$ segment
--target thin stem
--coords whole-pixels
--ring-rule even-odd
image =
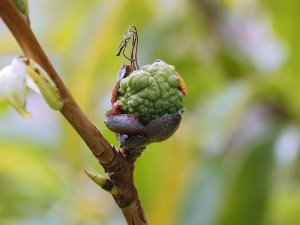
[[[34,35],[27,21],[24,17],[9,0],[0,0],[0,14],[2,18],[15,37],[24,53],[27,57],[32,59],[40,65],[48,74],[56,86],[64,102],[64,106],[61,112],[71,124],[90,148],[94,155],[96,155],[100,163],[106,164],[112,160],[115,154],[110,144],[101,134],[88,118],[85,115],[78,106],[53,67]]]
[[[50,78],[55,84],[64,103],[64,105],[61,112],[68,121],[85,142],[108,174],[111,174],[110,179],[114,185],[118,187],[120,192],[117,196],[113,196],[116,202],[121,209],[129,225],[147,225],[147,223],[135,188],[133,182],[133,166],[124,156],[121,152],[116,150],[103,136],[100,132],[81,110],[56,72],[36,38],[29,25],[28,21],[18,10],[10,0],[0,0],[0,15],[14,36],[26,56],[32,59],[40,65],[48,74]]]
[[[132,65],[133,70],[138,70],[139,68],[137,56],[138,46],[138,35],[136,27],[133,25],[134,26],[130,26],[128,30],[125,33],[121,42],[119,46],[119,50],[117,54],[118,57],[122,52],[122,54],[123,56],[131,62],[131,67]],[[127,47],[127,45],[132,38],[132,46],[130,59],[126,54],[125,51]]]

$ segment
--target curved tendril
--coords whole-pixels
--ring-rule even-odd
[[[117,54],[118,57],[122,52],[122,54],[123,56],[131,62],[131,65],[134,69],[135,70],[139,69],[137,57],[138,41],[138,35],[136,27],[133,25],[134,26],[130,26],[128,30],[124,34],[123,39],[121,42],[119,46],[119,50]],[[132,46],[131,55],[132,56],[128,57],[125,52],[127,45],[132,38]]]

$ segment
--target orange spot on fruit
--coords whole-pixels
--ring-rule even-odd
[[[182,92],[183,96],[186,96],[187,93],[186,88],[184,81],[179,73],[176,73],[177,75],[180,79],[180,84],[178,89]]]

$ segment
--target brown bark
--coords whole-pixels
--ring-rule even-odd
[[[129,225],[147,225],[147,223],[133,181],[133,170],[134,168],[131,162],[127,160],[123,154],[115,149],[103,136],[100,132],[81,110],[58,75],[36,38],[29,25],[27,18],[22,15],[10,0],[0,0],[0,15],[14,36],[26,56],[32,59],[40,65],[48,74],[56,86],[64,102],[64,106],[61,111],[64,116],[82,138],[99,162],[110,176],[111,181],[119,188],[120,194],[114,197],[116,202],[121,209],[126,220]]]

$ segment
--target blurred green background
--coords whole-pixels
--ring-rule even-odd
[[[299,153],[300,139],[300,46],[298,25],[300,2],[296,0],[283,1],[277,0],[151,0],[113,0],[109,1],[89,0],[69,0],[63,1],[29,0],[31,25],[42,45],[64,81],[79,104],[97,126],[111,142],[117,145],[114,135],[104,127],[104,112],[110,107],[110,94],[120,67],[127,62],[124,58],[116,57],[119,43],[128,27],[133,24],[137,26],[140,40],[139,51],[139,65],[149,64],[157,59],[161,59],[175,66],[184,79],[188,92],[185,102],[186,111],[180,128],[174,136],[163,143],[150,145],[136,164],[135,180],[149,223],[155,225],[300,225],[300,157]],[[27,108],[34,116],[30,119],[24,120],[4,102],[0,102],[0,225],[92,225],[96,224],[111,225],[125,225],[124,219],[112,198],[89,180],[82,170],[86,169],[103,174],[102,169],[80,138],[58,112],[50,110],[42,98],[34,93],[29,93]],[[15,56],[22,53],[4,24],[0,20],[0,66],[4,67]]]

